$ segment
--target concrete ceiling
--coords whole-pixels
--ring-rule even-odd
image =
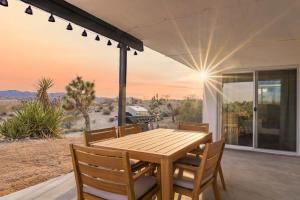
[[[297,63],[300,56],[300,4],[300,0],[183,0],[66,0],[70,3],[121,29],[143,41],[144,45],[192,68],[198,69],[203,68],[210,68],[222,66],[229,67],[233,65],[245,66],[254,65],[287,64]],[[277,59],[283,55],[285,59]]]

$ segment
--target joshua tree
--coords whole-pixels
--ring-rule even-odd
[[[38,82],[37,99],[42,103],[45,108],[50,106],[50,100],[48,95],[48,91],[54,84],[52,79],[48,78],[42,78],[42,79],[38,81]]]
[[[159,112],[159,109],[160,105],[164,104],[163,103],[163,99],[159,98],[158,94],[154,95],[156,96],[153,96],[150,102],[150,110],[154,112]]]
[[[66,94],[63,99],[63,108],[66,110],[71,110],[76,109],[81,112],[85,120],[85,126],[86,130],[90,130],[90,118],[88,113],[88,109],[89,107],[95,99],[95,96],[94,83],[87,81],[82,80],[82,77],[77,76],[76,78],[69,83],[70,84],[66,86]]]
[[[174,110],[173,106],[170,102],[169,104],[168,102],[167,107],[171,113],[172,118],[172,122],[175,123],[175,114],[176,116],[175,109]]]

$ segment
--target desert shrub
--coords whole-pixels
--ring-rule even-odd
[[[114,110],[114,105],[110,104],[108,107],[109,110],[112,111]]]
[[[170,113],[165,111],[162,111],[161,116],[164,117],[170,117]]]
[[[16,111],[22,108],[22,104],[20,104],[12,106],[11,110],[14,111]]]
[[[59,126],[62,119],[63,114],[60,108],[51,106],[45,108],[42,103],[38,101],[29,102],[24,104],[20,110],[16,111],[14,116],[4,121],[0,126],[0,134],[8,138],[17,139],[28,137],[39,138],[53,137],[57,137],[61,134],[61,130]]]
[[[164,116],[162,114],[158,114],[157,117],[158,120],[160,121],[164,119]]]
[[[1,114],[0,112],[0,116],[6,116],[8,114],[6,112],[2,112]]]
[[[95,110],[95,112],[101,112],[103,108],[102,104],[101,106],[100,104]]]
[[[109,109],[105,108],[102,110],[102,114],[105,115],[110,115],[111,113],[111,111]]]
[[[73,128],[66,130],[65,129],[65,133],[71,133],[78,132],[82,132],[86,129],[83,127],[79,128]]]
[[[114,117],[110,117],[108,121],[110,122],[114,122],[115,118]]]
[[[177,118],[179,121],[192,122],[202,122],[202,100],[191,98],[186,98],[181,104],[178,109],[178,114]]]
[[[67,129],[71,129],[74,124],[78,119],[79,121],[80,116],[79,116],[75,113],[71,113],[67,114],[63,117],[62,122],[62,127],[66,128]]]

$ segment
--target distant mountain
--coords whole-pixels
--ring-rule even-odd
[[[37,93],[35,92],[24,91],[12,90],[6,90],[4,91],[0,91],[0,99],[16,99],[20,100],[33,99],[35,98]],[[50,98],[52,99],[64,96],[64,93],[49,93]]]

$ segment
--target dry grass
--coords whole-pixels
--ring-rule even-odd
[[[0,196],[1,196],[20,190],[58,176],[72,171],[72,166],[69,148],[69,143],[76,143],[78,144],[83,142],[82,137],[68,137],[61,139],[54,139],[32,140],[24,140],[16,142],[6,143],[0,143]]]

